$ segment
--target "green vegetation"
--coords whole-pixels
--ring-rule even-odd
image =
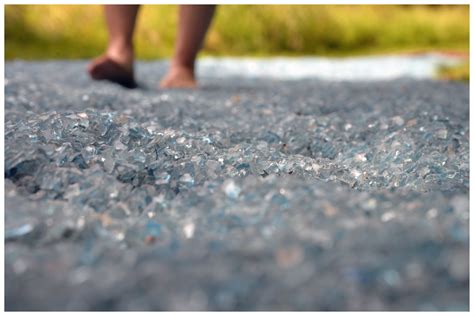
[[[349,6],[345,5],[297,5],[221,5],[217,11],[216,18],[208,36],[204,51],[204,55],[259,56],[284,55],[288,56],[321,55],[341,56],[346,55],[445,49],[467,52],[469,48],[469,7],[465,5],[442,6],[372,5]],[[83,6],[71,5],[6,5],[5,10],[5,59],[91,58],[103,52],[107,38],[101,7],[96,5]],[[169,57],[173,50],[177,19],[177,5],[144,5],[137,26],[135,46],[138,58],[147,59]]]
[[[469,62],[467,62],[456,66],[448,67],[442,67],[440,68],[438,73],[438,77],[445,80],[450,80],[463,81],[468,82],[469,80]]]

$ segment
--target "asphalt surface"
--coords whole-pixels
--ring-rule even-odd
[[[373,82],[284,81],[242,78],[202,78],[198,90],[160,90],[154,87],[166,70],[164,63],[139,63],[137,76],[142,88],[130,91],[106,82],[91,82],[85,73],[86,62],[6,62],[5,85],[5,309],[9,310],[469,310],[469,90],[467,84],[407,79]]]

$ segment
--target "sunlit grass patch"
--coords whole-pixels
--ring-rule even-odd
[[[254,56],[297,56],[312,55],[341,56],[355,54],[369,54],[424,49],[456,49],[465,51],[469,50],[469,7],[465,5],[441,6],[371,5],[220,5],[203,50],[203,55]],[[5,12],[5,28],[6,58],[42,59],[59,58],[89,58],[101,53],[106,46],[107,36],[101,5],[7,5]],[[135,44],[137,57],[141,59],[169,58],[173,51],[177,21],[177,5],[145,5],[141,9],[136,31]]]
[[[464,81],[468,82],[470,77],[470,73],[469,62],[467,62],[454,66],[441,66],[438,72],[438,76],[440,79],[447,80]]]

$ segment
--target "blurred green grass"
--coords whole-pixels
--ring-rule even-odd
[[[469,82],[470,77],[469,79],[470,64],[469,62],[465,62],[455,66],[443,66],[439,68],[438,73],[438,78],[445,80],[451,80]]]
[[[464,5],[264,5],[220,5],[203,50],[203,55],[250,56],[292,56],[315,55],[338,56],[431,50],[452,50],[467,52],[469,48],[469,7]],[[5,59],[51,59],[88,58],[98,55],[104,50],[107,37],[101,6],[95,5],[5,5]],[[139,59],[167,58],[172,55],[177,23],[177,5],[146,5],[141,8],[135,38],[136,54]]]

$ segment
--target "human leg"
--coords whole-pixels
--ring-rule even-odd
[[[215,11],[215,5],[180,5],[179,11],[178,31],[174,55],[172,59],[170,68],[168,72],[160,83],[160,86],[166,88],[192,88],[196,86],[195,71],[195,61],[198,53],[201,48],[208,29]]]
[[[137,87],[134,79],[133,66],[134,55],[133,46],[133,34],[139,6],[137,5],[106,5],[104,8],[109,38],[108,45],[105,53],[92,61],[88,67],[89,73],[94,80],[108,80],[122,85],[129,88]]]

